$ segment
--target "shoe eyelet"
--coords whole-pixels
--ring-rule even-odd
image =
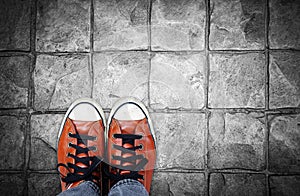
[[[96,148],[92,151],[96,152],[97,151],[97,147],[95,146],[93,147]]]
[[[93,140],[93,141],[97,141],[98,139],[98,137],[96,135],[94,139]]]
[[[68,147],[71,147],[71,144],[73,143],[69,142],[68,145]]]
[[[116,139],[115,134],[113,134],[112,137],[114,139]]]
[[[138,145],[140,146],[139,150],[143,150],[144,149],[144,145],[142,144]]]
[[[73,133],[69,132],[68,133],[68,137],[71,137],[71,134]]]

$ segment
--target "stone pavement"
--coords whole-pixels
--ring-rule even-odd
[[[91,97],[98,101],[108,114],[113,103],[120,97],[131,95],[140,98],[151,111],[157,137],[158,158],[152,185],[152,195],[272,195],[300,195],[300,8],[300,2],[296,0],[113,0],[30,0],[0,0],[0,9],[0,189],[1,195],[54,195],[60,191],[59,177],[56,171],[56,138],[63,115],[70,103],[79,97]]]

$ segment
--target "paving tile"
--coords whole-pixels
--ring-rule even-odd
[[[1,195],[9,195],[20,196],[24,195],[24,191],[23,193],[25,187],[24,176],[23,178],[22,174],[0,174],[0,189]]]
[[[27,1],[19,0],[2,0],[0,3],[0,50],[24,50],[28,51],[30,48],[30,5]]]
[[[68,51],[89,51],[90,47],[90,7],[91,3],[90,0],[82,0],[78,1],[74,0],[62,0],[58,1],[38,0],[37,3],[36,45],[36,50],[41,52]]]
[[[274,52],[270,54],[270,66],[269,70],[270,76],[269,92],[270,96],[270,108],[296,107],[300,107],[300,62],[300,52]]]
[[[29,85],[30,73],[31,59],[27,56],[12,56],[10,57],[0,57],[0,108],[14,108],[25,107],[27,106],[28,96]]]
[[[184,169],[204,169],[204,159],[205,155],[204,148],[204,137],[207,129],[206,124],[205,114],[193,113],[176,113],[172,114],[164,113],[152,113],[153,120],[155,133],[157,141],[157,153],[156,168],[163,169],[169,168]]]
[[[249,53],[247,54],[211,54],[210,57],[209,88],[208,101],[209,107],[216,108],[263,108],[265,105],[265,76],[264,72],[265,62],[265,58],[263,54],[257,53]]]
[[[175,108],[198,109],[203,108],[204,104],[204,93],[205,85],[204,87],[205,77],[205,57],[203,53],[198,54],[182,53],[178,53],[174,54],[170,53],[158,53],[153,55],[151,61],[150,84],[150,103],[151,107],[156,109],[171,108]]]
[[[206,8],[204,0],[183,0],[179,1],[161,0],[155,0],[152,2],[151,23],[151,45],[153,50],[204,50],[204,43],[206,14],[205,9]]]
[[[58,174],[50,174],[36,173],[32,173],[29,175],[28,182],[28,195],[31,196],[40,195],[44,195],[46,192],[47,194],[48,195],[56,195],[60,193],[61,192],[59,176]]]
[[[230,174],[214,173],[210,175],[210,184],[209,195],[212,196],[238,196],[242,195],[253,196],[263,196],[267,194],[266,189],[266,183],[265,176],[262,174]]]
[[[108,1],[104,0],[95,1],[95,8],[94,15],[95,13],[94,32],[94,49],[97,51],[111,49],[125,50],[140,49],[147,49],[148,45],[147,21],[148,5],[148,0],[144,0],[122,1],[114,0]]]
[[[148,102],[148,89],[149,61],[149,55],[145,52],[116,52],[114,53],[110,52],[108,53],[95,54],[93,59],[94,69],[94,79],[93,98],[104,108],[111,108],[113,104],[117,100],[122,97],[129,96],[138,97],[146,106]]]
[[[24,117],[8,116],[0,116],[0,147],[1,151],[0,156],[1,157],[0,162],[0,169],[3,170],[22,170],[24,165],[24,144],[26,124],[26,118]]]
[[[252,113],[248,114],[240,113],[231,113],[213,112],[210,117],[209,122],[208,150],[209,154],[208,163],[210,168],[231,168],[261,170],[264,168],[265,158],[264,150],[265,134],[264,117],[263,113]]]
[[[205,177],[203,173],[163,173],[155,172],[151,186],[150,196],[151,195],[163,196],[170,195],[174,196],[185,195],[193,196],[200,195],[207,195],[206,192],[206,184]]]
[[[270,195],[273,196],[285,196],[300,195],[300,176],[271,176],[270,179]]]
[[[35,71],[34,69],[34,74],[35,100],[34,105],[36,110],[60,109],[64,109],[68,108],[71,103],[75,100],[79,98],[86,97],[90,97],[91,93],[91,78],[89,72],[89,63],[88,56],[80,55],[65,55],[61,56],[41,55],[37,56]]]
[[[42,115],[32,115],[31,120],[31,143],[30,160],[29,165],[30,169],[35,170],[47,170],[56,169],[57,159],[56,145],[59,129],[63,119],[64,114],[44,114]]]
[[[211,21],[209,41],[209,47],[214,50],[235,49],[247,50],[252,49],[264,49],[264,35],[265,31],[264,16],[264,1],[262,0],[218,0],[210,0],[211,17]]]
[[[269,3],[270,9],[269,36],[270,48],[289,48],[300,49],[300,21],[299,17],[300,13],[300,2],[297,0],[291,0],[287,1],[279,0],[270,0]]]
[[[269,158],[270,170],[276,172],[300,172],[300,163],[299,159],[300,155],[300,115],[299,114],[293,115],[270,116],[269,119],[270,132],[269,137]]]

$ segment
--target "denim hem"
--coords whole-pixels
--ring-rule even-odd
[[[100,194],[100,187],[99,189],[98,184],[97,186],[94,182],[90,181],[85,181],[83,182],[82,183],[82,184],[86,184],[87,185],[92,189],[94,190],[92,191],[98,192],[96,193]]]
[[[123,195],[140,196],[149,196],[149,194],[145,188],[143,184],[136,180],[132,179],[125,179],[119,181],[111,188],[109,193],[108,196],[116,196]]]
[[[121,180],[114,185],[111,189],[112,190],[119,186],[124,184],[126,185],[130,185],[130,186],[134,185],[141,186],[139,185],[145,186],[139,182],[139,181],[131,179],[124,179],[122,180]]]

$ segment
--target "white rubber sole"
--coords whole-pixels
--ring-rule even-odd
[[[151,118],[150,117],[149,113],[145,106],[141,101],[136,98],[132,97],[125,97],[120,99],[113,105],[113,106],[108,118],[107,125],[105,129],[105,133],[106,143],[107,144],[108,135],[109,127],[113,117],[114,117],[116,113],[120,108],[126,104],[133,104],[139,108],[140,108],[140,111],[139,110],[136,114],[132,114],[131,117],[132,119],[137,118],[136,120],[140,118],[141,115],[138,113],[141,112],[142,112],[147,119],[149,125],[150,131],[154,140],[155,145],[156,147],[156,139],[154,130]],[[133,109],[129,111],[132,112],[136,112],[135,109]]]
[[[68,109],[64,117],[60,127],[57,140],[56,145],[58,148],[58,143],[62,132],[66,121],[70,114],[74,109],[75,108],[82,111],[83,113],[85,108],[80,108],[76,107],[83,103],[86,103],[90,105],[95,108],[99,115],[102,120],[102,122],[105,128],[106,128],[106,124],[105,115],[101,106],[92,99],[88,98],[80,98],[73,102],[69,108]],[[83,116],[84,114],[81,116],[78,117],[82,119],[80,120],[88,120],[88,117],[90,116]],[[92,121],[94,120],[96,119],[92,119]]]

